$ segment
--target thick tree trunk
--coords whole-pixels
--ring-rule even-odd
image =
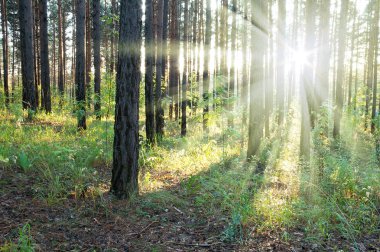
[[[1,2],[1,16],[2,30],[3,58],[3,66],[4,72],[3,77],[4,77],[3,81],[5,97],[5,103],[7,107],[9,107],[10,99],[8,81],[8,52],[8,34],[7,17],[7,13],[6,0],[0,0]]]
[[[100,54],[101,36],[100,10],[100,0],[92,0],[92,12],[93,30],[92,34],[93,38],[94,68],[94,109],[97,119],[100,120],[101,118],[101,92],[100,88],[101,78],[101,58]]]
[[[117,85],[116,96],[115,116],[114,137],[113,167],[111,185],[111,192],[120,198],[128,198],[134,193],[138,193],[138,178],[139,138],[139,126],[138,122],[139,116],[139,94],[140,74],[141,18],[141,0],[120,0],[120,20],[119,49],[116,84]]]
[[[154,46],[153,23],[153,0],[146,0],[145,4],[146,8],[146,12],[145,27],[145,64],[146,68],[145,73],[145,109],[146,119],[145,123],[146,125],[146,137],[149,143],[153,144],[155,139],[154,108],[154,87],[153,78],[154,56]]]
[[[264,71],[263,67],[265,51],[266,50],[265,45],[267,37],[267,27],[265,27],[266,21],[264,17],[266,17],[266,1],[262,0],[258,0],[253,2],[251,6],[251,23],[255,24],[251,29],[251,67],[250,74],[251,78],[250,85],[250,94],[249,117],[248,140],[247,159],[258,158],[260,144],[263,136],[263,125],[264,99],[263,101],[264,93]],[[259,170],[263,169],[262,165],[259,160],[258,169]]]
[[[40,42],[41,74],[41,82],[43,97],[43,102],[42,106],[48,114],[51,112],[51,106],[50,83],[50,70],[49,63],[48,32],[47,9],[47,0],[39,0],[40,18]]]
[[[85,0],[76,0],[76,69],[75,73],[76,95],[76,100],[77,106],[76,110],[78,121],[78,129],[86,129],[86,122],[85,85],[85,75],[86,69],[85,62],[86,58],[85,51],[85,27],[86,5]]]
[[[30,109],[36,111],[37,107],[37,103],[35,94],[34,77],[34,61],[30,59],[34,59],[33,50],[33,25],[32,4],[32,0],[19,0],[19,10],[20,32],[20,39],[21,61],[22,74],[23,92],[23,96],[22,101],[24,109]]]

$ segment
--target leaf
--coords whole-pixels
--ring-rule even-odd
[[[6,158],[1,155],[0,156],[0,162],[7,163],[9,162],[9,158]]]
[[[26,154],[22,151],[23,152],[19,153],[18,158],[18,162],[20,166],[24,171],[29,169],[31,167],[31,163]]]

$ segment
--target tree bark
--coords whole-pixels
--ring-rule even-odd
[[[120,198],[128,198],[133,194],[138,192],[138,176],[139,138],[139,93],[140,75],[141,17],[141,0],[120,0],[120,20],[119,47],[116,83],[117,87],[116,94],[114,137],[113,165],[111,185],[111,192]]]
[[[145,30],[145,64],[146,68],[145,73],[145,106],[146,122],[145,120],[146,128],[146,137],[149,143],[153,144],[155,139],[154,106],[154,87],[153,78],[154,56],[154,46],[153,23],[153,0],[146,0],[145,5],[146,9]]]
[[[8,81],[8,61],[9,63],[8,56],[9,56],[8,49],[8,36],[7,15],[7,11],[6,0],[1,0],[1,15],[2,21],[1,19],[2,25],[2,30],[3,58],[3,68],[4,72],[3,77],[3,81],[5,97],[5,103],[7,107],[9,107],[10,99]]]
[[[40,18],[40,42],[41,74],[41,82],[43,97],[43,102],[42,106],[48,114],[51,112],[51,106],[50,83],[50,68],[49,64],[48,31],[47,8],[47,0],[39,0]]]
[[[210,1],[207,1],[206,16],[206,34],[204,46],[204,57],[203,78],[203,98],[204,102],[203,115],[203,129],[206,133],[208,129],[209,98],[210,99],[209,89],[210,85],[210,77],[209,62],[211,59],[210,55],[211,39],[211,5]]]
[[[94,60],[93,58],[94,64],[94,112],[95,110],[96,117],[99,121],[101,118],[101,91],[100,87],[101,79],[101,58],[100,54],[101,36],[100,10],[100,0],[92,0],[92,12],[93,30],[92,34],[93,38],[93,50],[94,56],[93,54]]]
[[[85,50],[85,33],[86,25],[85,27],[86,5],[85,0],[76,0],[76,69],[75,73],[76,95],[76,100],[77,106],[76,110],[78,122],[78,130],[82,129],[85,130],[86,128],[86,118],[85,81],[85,76],[86,68],[85,63],[86,59]]]
[[[187,132],[187,114],[186,110],[187,104],[187,94],[186,96],[187,91],[188,75],[189,64],[188,53],[189,49],[188,44],[189,37],[188,33],[189,19],[188,11],[189,13],[188,6],[188,1],[185,1],[184,18],[184,65],[182,81],[182,93],[181,114],[181,136],[186,136]]]

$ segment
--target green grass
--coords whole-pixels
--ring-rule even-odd
[[[348,116],[344,118],[342,139],[337,143],[326,137],[321,137],[319,124],[313,131],[313,152],[311,165],[305,165],[299,162],[299,116],[295,112],[283,128],[274,129],[271,137],[262,141],[260,157],[249,164],[245,160],[246,134],[237,119],[235,128],[227,128],[227,117],[221,111],[211,112],[209,119],[210,134],[204,135],[202,131],[201,112],[189,119],[188,138],[179,138],[179,125],[175,122],[168,122],[166,126],[167,135],[157,146],[148,146],[143,142],[140,149],[140,196],[132,199],[129,204],[140,217],[152,218],[155,212],[161,212],[168,208],[186,209],[192,207],[201,211],[204,216],[225,220],[227,224],[219,239],[228,242],[242,241],[250,229],[259,232],[274,231],[282,234],[282,238],[287,241],[292,239],[291,230],[300,230],[305,233],[306,239],[314,243],[322,243],[335,235],[343,236],[354,244],[364,235],[378,233],[380,199],[380,173],[376,159],[373,137],[363,130],[356,117]],[[10,110],[2,109],[0,115],[0,165],[10,169],[17,167],[24,173],[33,177],[33,195],[53,204],[59,204],[70,196],[100,198],[94,205],[94,211],[110,212],[101,199],[103,194],[108,190],[112,159],[113,121],[112,104],[107,102],[103,109],[103,119],[97,122],[91,112],[87,118],[89,130],[78,132],[76,128],[76,118],[72,111],[72,106],[67,99],[60,110],[55,99],[53,114],[36,113],[32,122],[24,121],[26,114],[19,105],[12,105]],[[266,164],[265,172],[259,175],[256,170],[256,161]],[[101,97],[106,101],[114,91],[108,88]],[[144,116],[141,112],[141,134],[143,135]],[[237,110],[236,119],[242,113]]]

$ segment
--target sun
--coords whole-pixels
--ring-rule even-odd
[[[301,66],[305,65],[307,63],[308,59],[308,52],[304,50],[301,48],[298,49],[293,51],[292,55],[292,59],[296,65]]]

